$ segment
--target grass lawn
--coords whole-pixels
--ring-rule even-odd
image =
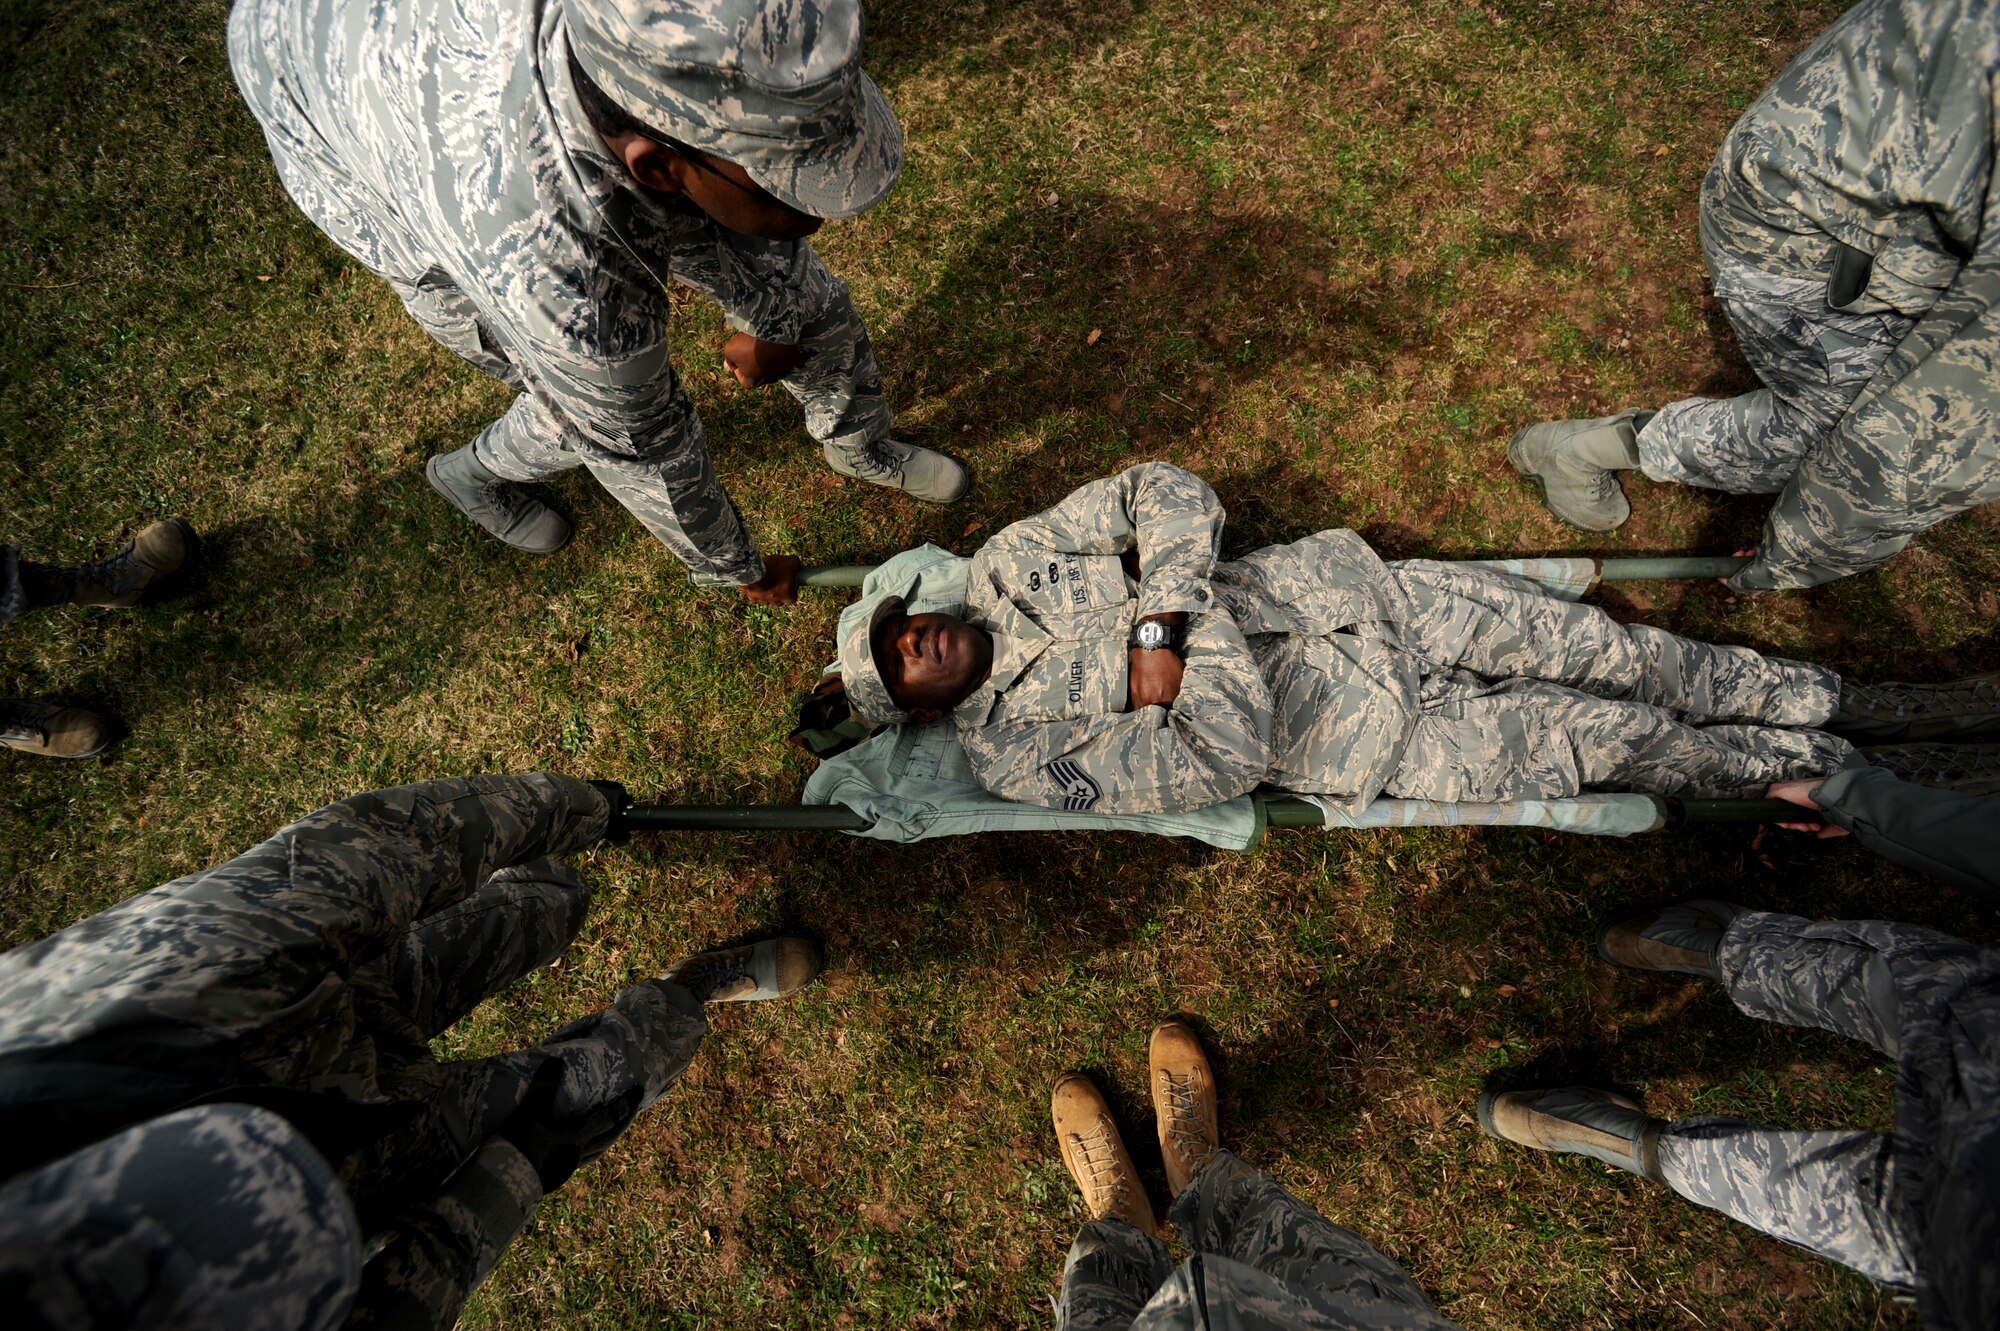
[[[1992,940],[1966,904],[1844,845],[1729,830],[1609,843],[1522,832],[1278,833],[1250,857],[1139,837],[998,836],[909,850],[831,836],[657,836],[583,857],[600,899],[564,962],[486,1005],[444,1042],[459,1057],[528,1043],[697,946],[786,923],[827,939],[827,980],[790,1003],[719,1013],[709,1045],[676,1091],[547,1204],[466,1312],[469,1327],[1042,1327],[1080,1211],[1046,1121],[1047,1089],[1065,1069],[1092,1069],[1113,1092],[1157,1197],[1164,1191],[1143,1099],[1146,1032],[1162,1016],[1191,1014],[1218,1051],[1228,1144],[1405,1264],[1448,1314],[1471,1327],[1840,1327],[1907,1322],[1868,1282],[1591,1162],[1497,1147],[1473,1127],[1471,1104],[1486,1079],[1587,1073],[1642,1091],[1655,1113],[1726,1112],[1800,1128],[1890,1124],[1891,1069],[1856,1044],[1748,1021],[1704,983],[1614,976],[1589,958],[1593,924],[1630,904],[1701,893],[1820,915],[1894,916]],[[885,0],[870,7],[870,66],[904,121],[910,165],[886,205],[821,237],[872,326],[902,435],[962,455],[979,483],[955,509],[924,508],[828,472],[787,397],[723,382],[716,311],[684,302],[679,360],[727,481],[764,546],[831,563],[934,540],[957,548],[1134,459],[1164,457],[1209,476],[1230,508],[1233,549],[1346,524],[1392,554],[1727,551],[1755,540],[1764,503],[1630,481],[1635,520],[1601,541],[1556,525],[1501,453],[1520,423],[1749,386],[1704,276],[1695,187],[1731,119],[1839,6],[1786,0],[1387,0],[1384,4],[1200,0]],[[155,516],[186,515],[207,537],[207,576],[188,597],[146,610],[37,613],[0,633],[5,689],[115,709],[134,734],[97,762],[9,760],[0,796],[0,942],[20,943],[251,845],[287,819],[350,792],[439,775],[544,769],[622,780],[644,800],[792,800],[808,769],[782,742],[794,700],[830,652],[834,594],[777,612],[690,588],[679,566],[582,472],[549,487],[579,533],[557,557],[516,556],[442,505],[421,470],[505,408],[507,392],[428,343],[383,285],[326,242],[286,199],[225,67],[223,4],[0,0],[0,533],[42,560],[83,559]],[[1936,529],[1883,571],[1809,593],[1740,601],[1707,584],[1612,595],[1618,613],[1884,678],[1936,679],[2000,665],[2000,523],[1990,511]]]

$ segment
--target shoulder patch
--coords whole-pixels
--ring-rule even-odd
[[[1087,811],[1097,803],[1101,796],[1101,790],[1097,782],[1074,763],[1068,760],[1058,760],[1047,765],[1046,770],[1064,798],[1062,806],[1066,811]]]

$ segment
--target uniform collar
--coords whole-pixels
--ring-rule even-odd
[[[997,700],[1047,649],[1053,637],[1007,600],[1001,599],[991,614],[983,613],[968,616],[968,622],[988,633],[993,640],[994,652],[992,667],[985,682],[952,712],[953,720],[974,726],[984,725]]]
[[[697,211],[677,209],[638,185],[587,118],[569,69],[567,24],[558,5],[545,10],[536,56],[555,132],[574,195],[603,222],[624,233],[651,228],[682,231],[701,216]]]

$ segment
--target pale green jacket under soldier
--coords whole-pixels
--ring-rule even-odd
[[[1740,120],[1722,145],[1702,190],[1701,233],[1723,299],[1764,297],[1757,277],[1816,284],[1828,309],[1842,313],[1893,315],[1914,322],[1831,431],[1769,488],[1782,492],[1768,520],[1757,560],[1731,583],[1746,591],[1806,587],[1864,571],[1893,556],[1919,531],[1978,504],[2000,500],[2000,178],[1994,159],[2000,139],[2000,11],[1991,0],[1862,0],[1792,62]],[[1847,350],[1821,341],[1828,366]],[[1737,271],[1748,287],[1725,289]]]
[[[1046,512],[1000,530],[970,561],[963,618],[992,635],[995,653],[989,678],[949,715],[980,784],[1009,800],[1058,808],[1149,813],[1211,806],[1262,786],[1331,797],[1355,813],[1379,795],[1458,802],[1569,797],[1586,789],[1634,789],[1662,794],[1743,795],[1790,776],[1831,773],[1859,760],[1847,742],[1817,729],[1836,714],[1841,681],[1822,667],[1692,641],[1644,626],[1625,626],[1504,572],[1416,559],[1386,565],[1355,532],[1335,529],[1225,562],[1218,557],[1225,510],[1204,480],[1171,464],[1145,463],[1083,487]],[[1128,710],[1129,633],[1140,617],[1187,613],[1182,689],[1171,706]],[[1128,577],[1121,556],[1136,551],[1139,579]]]
[[[701,421],[669,361],[670,280],[715,298],[737,330],[806,350],[806,361],[784,384],[804,405],[808,431],[828,449],[885,439],[890,422],[871,345],[847,292],[805,241],[768,241],[740,234],[638,187],[587,119],[569,70],[571,22],[559,0],[237,0],[229,26],[230,64],[291,198],[335,243],[388,282],[420,325],[447,348],[520,392],[512,408],[474,442],[477,461],[505,481],[532,482],[584,465],[704,583],[752,584],[763,576],[763,560],[711,464]],[[718,29],[747,25],[746,49],[762,36],[767,62],[838,66],[874,133],[850,149],[868,160],[813,163],[825,178],[748,163],[768,189],[820,216],[846,216],[876,202],[901,165],[901,135],[879,94],[859,71],[859,20],[850,0],[771,0],[761,30],[727,0],[644,6],[596,0],[600,14],[632,23],[701,14]],[[700,145],[742,153],[744,135],[699,135],[662,86],[644,109]]]

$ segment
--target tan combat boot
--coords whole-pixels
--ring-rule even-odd
[[[45,757],[80,759],[95,756],[118,737],[117,725],[110,718],[88,710],[26,700],[0,700],[0,743],[15,751]]]
[[[1084,1205],[1093,1220],[1117,1218],[1150,1235],[1158,1232],[1152,1208],[1103,1095],[1085,1075],[1068,1073],[1057,1082],[1052,1093],[1051,1116],[1064,1162],[1083,1195]]]
[[[812,981],[824,966],[819,946],[804,937],[786,936],[738,947],[701,952],[683,960],[658,978],[685,988],[702,1001],[708,1003],[762,1001],[788,997]]]
[[[1724,934],[1743,908],[1714,899],[1695,899],[1656,908],[1600,927],[1594,944],[1600,958],[1613,965],[1632,970],[1680,973],[1722,979],[1716,959]]]
[[[1169,1022],[1154,1029],[1149,1044],[1150,1084],[1164,1166],[1172,1193],[1177,1197],[1208,1162],[1220,1145],[1218,1101],[1214,1078],[1196,1032],[1181,1023]]]
[[[148,526],[114,555],[106,560],[54,571],[69,601],[77,605],[128,608],[137,605],[144,596],[190,565],[199,548],[199,540],[190,523],[174,517]]]
[[[1663,1181],[1658,1160],[1658,1141],[1666,1122],[1649,1116],[1635,1102],[1614,1093],[1586,1086],[1554,1089],[1483,1093],[1477,1102],[1477,1119],[1483,1131],[1494,1138],[1549,1152],[1582,1154],[1657,1181]]]

